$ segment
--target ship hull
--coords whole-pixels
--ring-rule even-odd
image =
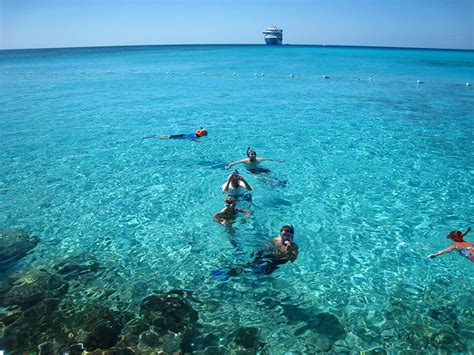
[[[282,45],[282,39],[274,38],[265,38],[265,41],[267,45]]]

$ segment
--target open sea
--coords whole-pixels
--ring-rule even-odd
[[[122,316],[117,341],[107,345],[170,352],[288,354],[373,351],[474,352],[474,263],[454,252],[429,261],[426,256],[450,245],[445,236],[454,229],[465,230],[474,223],[474,51],[462,51],[304,46],[192,46],[147,46],[0,51],[0,229],[22,228],[40,239],[36,247],[3,272],[0,279],[42,270],[53,275],[59,264],[74,262],[81,272],[68,280],[69,287],[56,306],[61,318],[99,306]],[[252,201],[239,204],[252,212],[250,218],[237,218],[233,234],[211,219],[225,204],[221,187],[227,177],[226,164],[244,158],[249,145],[260,156],[282,160],[262,162],[272,173],[253,176],[242,166],[236,166],[254,188]],[[287,263],[270,275],[244,273],[228,279],[212,276],[213,270],[248,263],[251,253],[278,233],[281,225],[293,223],[300,253],[295,263]],[[198,316],[183,338],[179,331],[162,334],[152,327],[144,332],[131,326],[142,316],[140,305],[146,297],[172,291],[182,295]],[[42,334],[20,344],[10,340],[16,333],[11,327],[0,340],[7,351],[35,350],[34,342],[52,341],[58,331],[48,329],[48,322],[30,323],[30,332]],[[198,141],[142,139],[150,135],[189,133],[204,126],[210,134]],[[79,342],[80,329],[68,327],[70,344]],[[83,267],[97,265],[91,272]],[[474,232],[465,239],[474,241]]]

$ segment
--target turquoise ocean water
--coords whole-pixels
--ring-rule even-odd
[[[200,330],[192,350],[238,351],[239,346],[230,336],[240,329],[254,329],[262,352],[274,354],[377,349],[474,352],[474,264],[454,253],[428,261],[425,256],[449,245],[446,234],[474,223],[474,52],[295,46],[152,46],[0,51],[0,228],[24,227],[41,238],[37,248],[4,275],[28,268],[47,268],[70,255],[87,255],[97,259],[105,271],[79,289],[69,290],[77,306],[93,301],[122,312],[137,312],[141,300],[156,290],[184,289],[193,292]],[[229,172],[223,168],[227,163],[244,158],[249,145],[261,156],[285,160],[263,164],[273,172],[264,178],[241,171],[254,188],[252,203],[241,204],[254,212],[247,221],[239,219],[235,225],[236,250],[224,228],[210,218],[224,205],[221,187]],[[294,223],[300,254],[296,262],[284,265],[270,275],[243,274],[226,281],[210,276],[213,269],[249,261],[249,255],[287,223]],[[203,125],[210,134],[198,142],[141,138],[153,134],[190,133]],[[97,298],[97,290],[105,290],[108,296]]]

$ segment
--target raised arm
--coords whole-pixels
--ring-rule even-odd
[[[222,189],[223,194],[224,193],[228,192],[228,191],[230,184],[231,180],[231,176],[232,174],[228,176],[227,180]]]
[[[241,212],[245,213],[247,216],[251,214],[252,212],[248,210],[240,208],[237,208],[238,211]]]
[[[253,190],[251,186],[248,183],[241,175],[240,177],[240,181],[242,181],[243,182],[245,187],[248,191],[252,191]]]
[[[427,259],[433,259],[439,256],[450,252],[456,249],[453,245],[452,245],[447,248],[439,251],[437,253],[428,255]]]
[[[277,161],[275,162],[283,163],[284,161],[276,159],[270,158],[256,158],[258,162],[259,161]]]
[[[298,255],[298,245],[294,243],[293,244],[289,244],[291,245],[287,248],[288,258],[291,262],[293,262],[297,259]]]
[[[243,160],[236,161],[229,164],[225,167],[226,170],[233,166],[237,164],[243,163],[248,159],[241,159]]]

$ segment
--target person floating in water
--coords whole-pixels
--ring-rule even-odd
[[[474,261],[474,242],[469,242],[464,240],[464,236],[468,234],[471,230],[470,226],[464,234],[458,230],[453,231],[448,234],[447,238],[454,241],[448,248],[438,251],[437,253],[428,255],[428,259],[433,259],[439,256],[450,252],[454,250],[458,250],[459,254],[467,258],[471,261]]]
[[[253,260],[245,264],[217,270],[212,272],[213,276],[228,278],[232,276],[236,276],[242,273],[251,272],[255,274],[270,274],[288,261],[293,262],[297,260],[299,247],[293,240],[294,238],[294,227],[291,225],[285,225],[280,230],[280,234],[267,243],[260,249],[252,254]]]
[[[208,135],[208,134],[207,130],[201,127],[201,128],[197,130],[193,133],[185,134],[163,135],[155,135],[144,137],[143,139],[153,138],[164,139],[185,139],[190,140],[197,141],[197,139]]]
[[[263,173],[267,173],[271,171],[268,169],[262,168],[258,166],[260,162],[265,161],[276,161],[281,163],[283,161],[275,159],[269,158],[257,158],[257,153],[253,150],[251,150],[249,146],[247,149],[247,158],[237,161],[231,163],[226,166],[225,169],[228,169],[233,166],[237,164],[243,163],[246,164],[247,170],[254,174]]]
[[[251,214],[251,211],[250,211],[237,207],[236,199],[232,197],[227,197],[225,200],[226,206],[220,211],[213,216],[213,219],[217,222],[227,227],[231,225],[237,216],[239,212],[244,212],[247,216]]]
[[[236,170],[228,175],[226,182],[222,185],[222,192],[229,194],[227,195],[236,199],[236,200],[241,199],[249,201],[251,200],[251,196],[249,193],[245,193],[245,191],[252,191],[252,188],[241,174]]]

